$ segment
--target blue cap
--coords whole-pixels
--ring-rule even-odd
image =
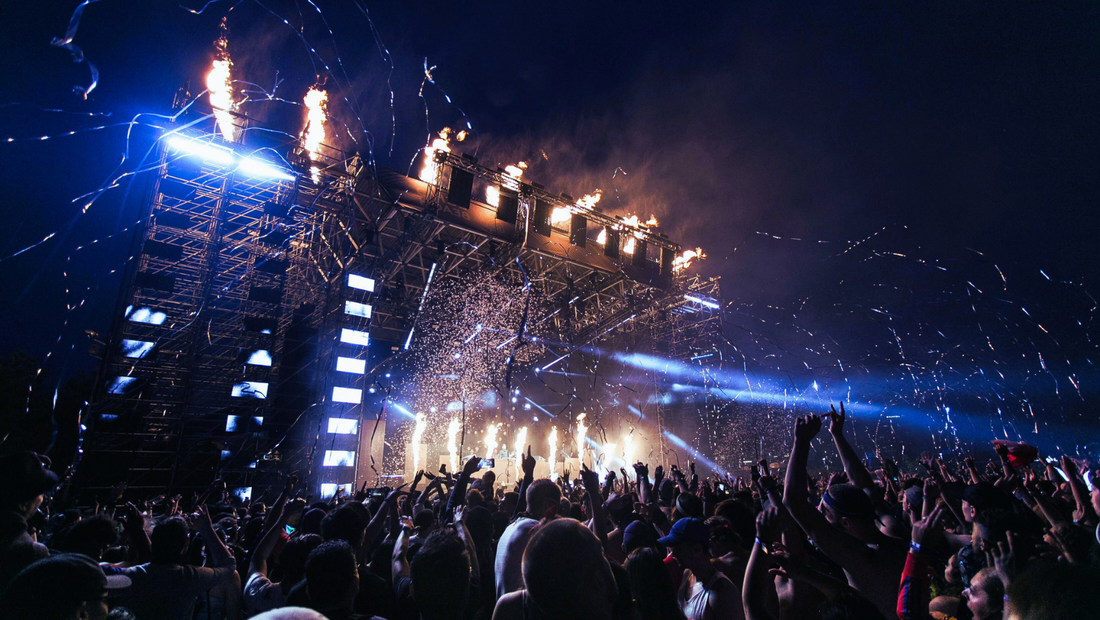
[[[674,523],[668,536],[658,539],[661,544],[668,546],[675,546],[683,544],[694,543],[706,546],[709,544],[710,536],[709,529],[702,520],[691,518],[682,518]]]

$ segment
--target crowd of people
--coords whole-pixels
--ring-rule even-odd
[[[761,461],[742,477],[697,475],[694,465],[649,468],[644,462],[602,476],[584,466],[576,478],[536,479],[530,449],[522,459],[522,482],[503,486],[472,457],[459,472],[417,473],[411,485],[307,503],[292,473],[273,503],[242,502],[233,497],[158,497],[143,501],[118,501],[82,510],[47,499],[59,481],[43,457],[30,452],[0,457],[0,618],[190,620],[383,618],[389,620],[694,620],[841,619],[1076,620],[1100,616],[1100,522],[1100,469],[1085,460],[1043,458],[1029,445],[995,440],[988,465],[979,466],[972,457],[955,464],[923,454],[919,471],[905,472],[882,453],[872,470],[845,438],[845,410],[841,409],[797,419],[788,463],[781,467]],[[811,476],[807,466],[812,444],[825,426],[829,438],[817,449],[837,452],[844,470]]]

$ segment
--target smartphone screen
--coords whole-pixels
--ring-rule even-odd
[[[296,528],[288,524],[286,525],[285,526],[285,532],[287,536],[291,536],[296,530]]]
[[[495,465],[495,459],[482,459],[479,464],[479,469],[492,469]]]

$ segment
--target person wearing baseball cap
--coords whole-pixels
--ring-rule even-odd
[[[37,560],[49,555],[47,548],[36,541],[29,531],[27,520],[34,515],[44,500],[44,495],[52,490],[58,483],[58,476],[48,469],[49,460],[33,452],[28,451],[0,456],[0,590],[21,570]]]
[[[739,619],[744,617],[740,591],[735,584],[714,567],[709,553],[710,539],[709,529],[703,521],[692,517],[678,519],[673,525],[668,535],[657,541],[670,548],[673,558],[686,570],[678,595],[678,601],[685,616],[692,619],[717,618]]]
[[[99,620],[108,615],[107,598],[110,591],[130,587],[130,578],[120,575],[106,576],[100,566],[92,559],[81,554],[68,553],[54,555],[35,562],[21,571],[0,595],[0,620],[70,620],[76,618]]]

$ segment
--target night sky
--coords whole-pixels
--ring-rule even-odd
[[[85,101],[71,88],[88,83],[88,69],[49,41],[63,34],[76,2],[8,3],[0,18],[0,141],[0,192],[0,354],[18,348],[40,357],[55,350],[54,377],[94,368],[83,331],[105,332],[119,288],[110,271],[122,268],[137,201],[123,201],[126,184],[105,193],[81,216],[82,196],[132,167],[157,135],[149,125],[123,126],[42,141],[26,139],[169,113],[174,92],[189,79],[192,93],[201,90],[221,18],[227,14],[235,76],[286,99],[296,102],[318,78],[326,79],[340,147],[404,172],[431,132],[470,121],[474,137],[462,146],[489,165],[529,161],[529,179],[575,196],[602,189],[607,212],[656,216],[673,240],[708,252],[701,273],[722,276],[728,335],[748,373],[803,389],[816,381],[872,399],[919,408],[973,406],[975,434],[1000,432],[998,406],[1017,423],[1007,434],[1041,442],[1084,431],[1075,441],[1096,445],[1093,306],[1100,263],[1095,254],[1100,161],[1100,9],[1094,2],[1032,3],[733,2],[692,4],[601,2],[501,3],[326,1],[214,2],[197,16],[173,3],[102,0],[88,6],[75,41],[101,72],[98,86]],[[303,109],[294,105],[256,101],[246,112],[294,134],[302,128]],[[968,379],[980,371],[1002,371],[1003,378],[976,386]],[[57,231],[54,238],[14,258],[7,257]],[[424,85],[425,57],[435,83]],[[115,235],[74,254],[77,246]]]

